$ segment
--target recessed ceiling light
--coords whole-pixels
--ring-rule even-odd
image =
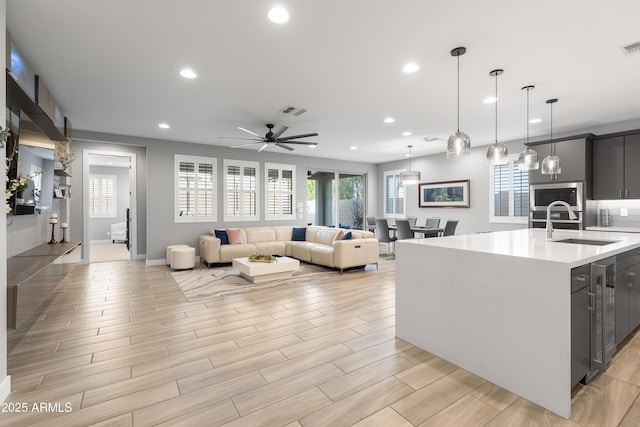
[[[408,131],[406,131],[402,133],[402,136],[411,136],[412,134],[412,132]]]
[[[170,127],[170,125],[166,123],[160,123],[158,126],[159,128],[164,129],[169,129]]]
[[[197,77],[197,74],[192,70],[188,68],[186,68],[182,70],[181,69],[180,74],[181,76],[188,79],[193,79]]]
[[[275,23],[280,24],[288,22],[289,18],[289,15],[287,11],[283,8],[278,6],[271,9],[268,13],[268,17],[271,21]]]
[[[356,150],[359,148],[356,146],[352,146],[351,145],[350,150]]]
[[[540,123],[542,120],[539,118],[535,118],[530,120],[529,119],[529,123],[533,124]]]
[[[411,153],[407,153],[406,155],[405,153],[405,157],[412,157],[412,154]]]
[[[418,71],[419,70],[419,66],[416,64],[412,62],[408,63],[403,67],[403,72],[406,73],[414,73]]]
[[[391,123],[395,122],[395,119],[391,117],[388,117],[384,119],[384,123]]]
[[[313,149],[317,148],[317,145],[309,145],[308,147],[311,149]]]
[[[485,98],[483,101],[483,103],[488,104],[497,102],[497,98],[495,97],[490,97],[492,96]]]

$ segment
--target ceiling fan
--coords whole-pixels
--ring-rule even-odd
[[[275,125],[273,124],[266,124],[268,130],[264,137],[247,129],[240,127],[238,129],[249,134],[254,136],[255,138],[223,137],[218,137],[222,139],[233,139],[254,141],[249,143],[232,146],[233,148],[247,146],[258,143],[263,144],[258,152],[262,151],[270,145],[274,145],[287,150],[292,151],[295,149],[286,144],[295,144],[313,146],[317,146],[318,142],[295,141],[293,140],[310,137],[318,136],[318,133],[312,133],[281,137],[281,135],[289,128],[286,126],[280,126],[280,128],[274,132],[273,129]]]

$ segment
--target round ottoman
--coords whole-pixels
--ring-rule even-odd
[[[171,245],[166,247],[166,263],[167,265],[171,265],[171,254],[173,249],[181,248],[185,248],[189,247],[188,245],[184,244],[178,244],[176,245]]]
[[[171,269],[175,270],[184,269],[192,269],[195,265],[195,248],[191,247],[180,247],[172,249],[171,254]]]

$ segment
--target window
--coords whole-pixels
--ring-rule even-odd
[[[504,165],[497,165],[490,169],[490,222],[498,222],[527,223],[529,211],[529,191],[528,172],[519,170],[518,166],[517,155],[509,156],[509,163]]]
[[[196,157],[192,156],[175,155],[175,222],[209,222],[216,221],[216,195],[215,174],[217,162],[215,158]]]
[[[258,209],[258,176],[259,166],[257,162],[253,162],[232,160],[224,160],[224,178],[225,198],[224,221],[254,221],[259,220]]]
[[[89,218],[116,218],[116,196],[115,192],[116,184],[116,176],[112,175],[101,175],[91,174],[89,178]]]
[[[265,174],[266,178],[265,182],[266,194],[265,220],[274,220],[295,219],[295,166],[291,165],[272,164],[268,163],[265,166]]]
[[[403,172],[399,170],[397,171],[384,171],[384,192],[385,202],[384,211],[385,217],[404,217],[406,209],[405,187],[400,178],[400,173]]]

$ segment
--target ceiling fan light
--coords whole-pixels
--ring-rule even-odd
[[[447,159],[455,159],[470,155],[470,138],[467,134],[463,132],[458,130],[451,135],[448,139],[447,144]]]
[[[561,166],[559,156],[551,155],[544,158],[542,164],[542,168],[541,173],[544,175],[556,175],[561,173]]]
[[[417,184],[421,179],[421,175],[420,171],[406,171],[400,173],[400,178],[402,182],[406,185]]]
[[[538,155],[536,151],[531,149],[532,148],[527,148],[519,154],[518,160],[518,164],[519,170],[524,171],[535,170],[539,169],[540,165],[538,159]]]
[[[486,155],[487,160],[491,166],[507,164],[509,162],[508,155],[508,150],[507,146],[503,143],[495,142],[489,146],[487,150]]]

